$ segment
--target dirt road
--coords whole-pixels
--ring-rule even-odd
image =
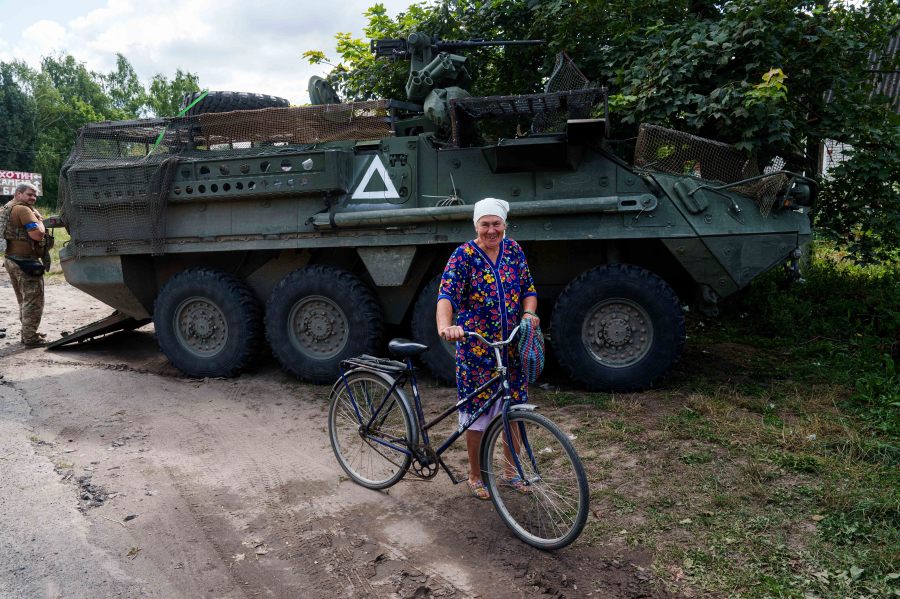
[[[145,597],[533,597],[664,597],[651,576],[649,555],[600,539],[584,540],[558,553],[541,553],[513,538],[487,502],[479,502],[442,475],[427,483],[408,477],[384,493],[366,490],[345,479],[333,458],[325,430],[328,388],[298,384],[269,363],[233,380],[199,380],[182,377],[159,352],[151,327],[67,350],[26,349],[18,343],[17,307],[4,270],[0,269],[0,327],[8,327],[8,337],[0,342],[0,531],[0,598]],[[107,315],[111,310],[64,283],[49,284],[43,330],[52,338]],[[451,400],[449,390],[428,388],[434,408]],[[449,461],[462,474],[464,453],[457,451]]]

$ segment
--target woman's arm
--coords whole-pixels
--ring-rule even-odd
[[[440,298],[437,303],[436,317],[437,329],[440,337],[445,340],[450,341],[457,341],[464,338],[463,329],[459,326],[453,325],[453,307],[450,301],[445,298]]]
[[[537,315],[537,295],[529,295],[523,299],[522,303],[523,309],[523,318],[531,319],[535,325],[539,325],[540,320]]]

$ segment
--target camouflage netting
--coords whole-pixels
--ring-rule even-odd
[[[556,130],[569,119],[580,119],[590,117],[594,106],[606,99],[606,88],[593,88],[589,89],[525,95],[478,97],[450,100],[451,111],[452,143],[458,146],[465,146],[473,143],[473,125],[477,121],[489,118],[508,119],[522,117],[532,120],[531,132],[536,133],[544,133]]]
[[[755,157],[730,145],[654,125],[642,124],[637,139],[634,165],[644,169],[673,174],[694,176],[724,184],[734,183],[769,172],[773,175],[727,189],[755,200],[762,215],[767,216],[773,206],[778,194],[786,185],[789,177],[779,172],[784,166],[784,161],[778,157],[760,173]]]
[[[590,81],[578,68],[572,59],[564,52],[559,52],[556,57],[555,64],[547,83],[545,87],[545,92],[553,92],[586,89],[591,87]]]
[[[365,102],[256,110],[225,113],[211,113],[199,115],[200,129],[205,145],[230,144],[250,142],[268,144],[282,142],[292,144],[310,144],[334,141],[361,139],[377,139],[389,136],[392,130],[387,100]]]
[[[490,118],[503,119],[522,118],[530,120],[530,131],[537,134],[562,131],[568,119],[590,118],[597,103],[604,102],[603,112],[606,117],[607,91],[605,87],[594,87],[565,52],[559,52],[556,57],[555,65],[548,80],[543,94],[465,98],[451,101],[452,142],[458,146],[468,145],[471,141],[474,122]]]
[[[150,246],[154,254],[162,253],[165,236],[165,210],[168,195],[179,166],[212,158],[237,158],[272,154],[273,146],[279,147],[278,152],[303,151],[312,145],[331,141],[384,138],[392,135],[393,117],[389,101],[379,101],[201,114],[196,116],[99,123],[86,126],[80,130],[73,150],[62,169],[60,180],[59,211],[66,222],[72,223],[73,245],[77,254],[84,248],[101,247],[111,253],[127,252],[127,246]],[[261,186],[255,193],[266,193]]]

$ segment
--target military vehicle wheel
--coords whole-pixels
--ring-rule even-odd
[[[218,270],[198,268],[184,271],[169,279],[161,289],[155,302],[153,319],[159,346],[174,366],[189,376],[202,377],[235,376],[251,362],[262,342],[262,311],[258,300],[246,284],[236,276]]]
[[[276,107],[290,107],[290,102],[286,99],[263,94],[223,91],[211,91],[187,112],[186,117],[206,113],[226,112],[238,110],[252,110]],[[180,109],[183,110],[203,92],[184,93]]]
[[[421,355],[421,360],[436,379],[447,385],[455,384],[456,347],[454,343],[447,342],[441,339],[437,332],[436,325],[436,307],[440,275],[426,285],[416,300],[412,314],[411,327],[414,340],[428,346],[429,350]]]
[[[685,339],[684,317],[677,297],[667,283],[651,272],[637,266],[617,264],[597,267],[585,272],[569,283],[556,302],[552,318],[551,343],[558,361],[572,378],[595,390],[630,391],[648,388],[679,358]]]
[[[332,266],[316,265],[298,269],[281,280],[274,288],[266,306],[266,335],[272,350],[285,370],[303,380],[318,383],[330,383],[339,375],[339,363],[347,358],[377,351],[383,329],[383,319],[380,306],[371,290],[352,274]]]

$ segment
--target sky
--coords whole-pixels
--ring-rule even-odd
[[[414,0],[169,0],[0,0],[0,61],[23,60],[34,67],[39,67],[41,56],[63,53],[71,54],[90,70],[105,73],[115,70],[116,53],[122,53],[129,61],[145,86],[155,74],[162,74],[171,80],[177,69],[198,74],[202,89],[264,93],[286,98],[293,104],[308,103],[307,86],[310,75],[326,75],[329,65],[310,65],[301,55],[308,50],[322,50],[331,58],[335,58],[335,33],[345,32],[361,39],[366,21],[363,12],[377,2],[383,4],[392,18],[405,10]]]

